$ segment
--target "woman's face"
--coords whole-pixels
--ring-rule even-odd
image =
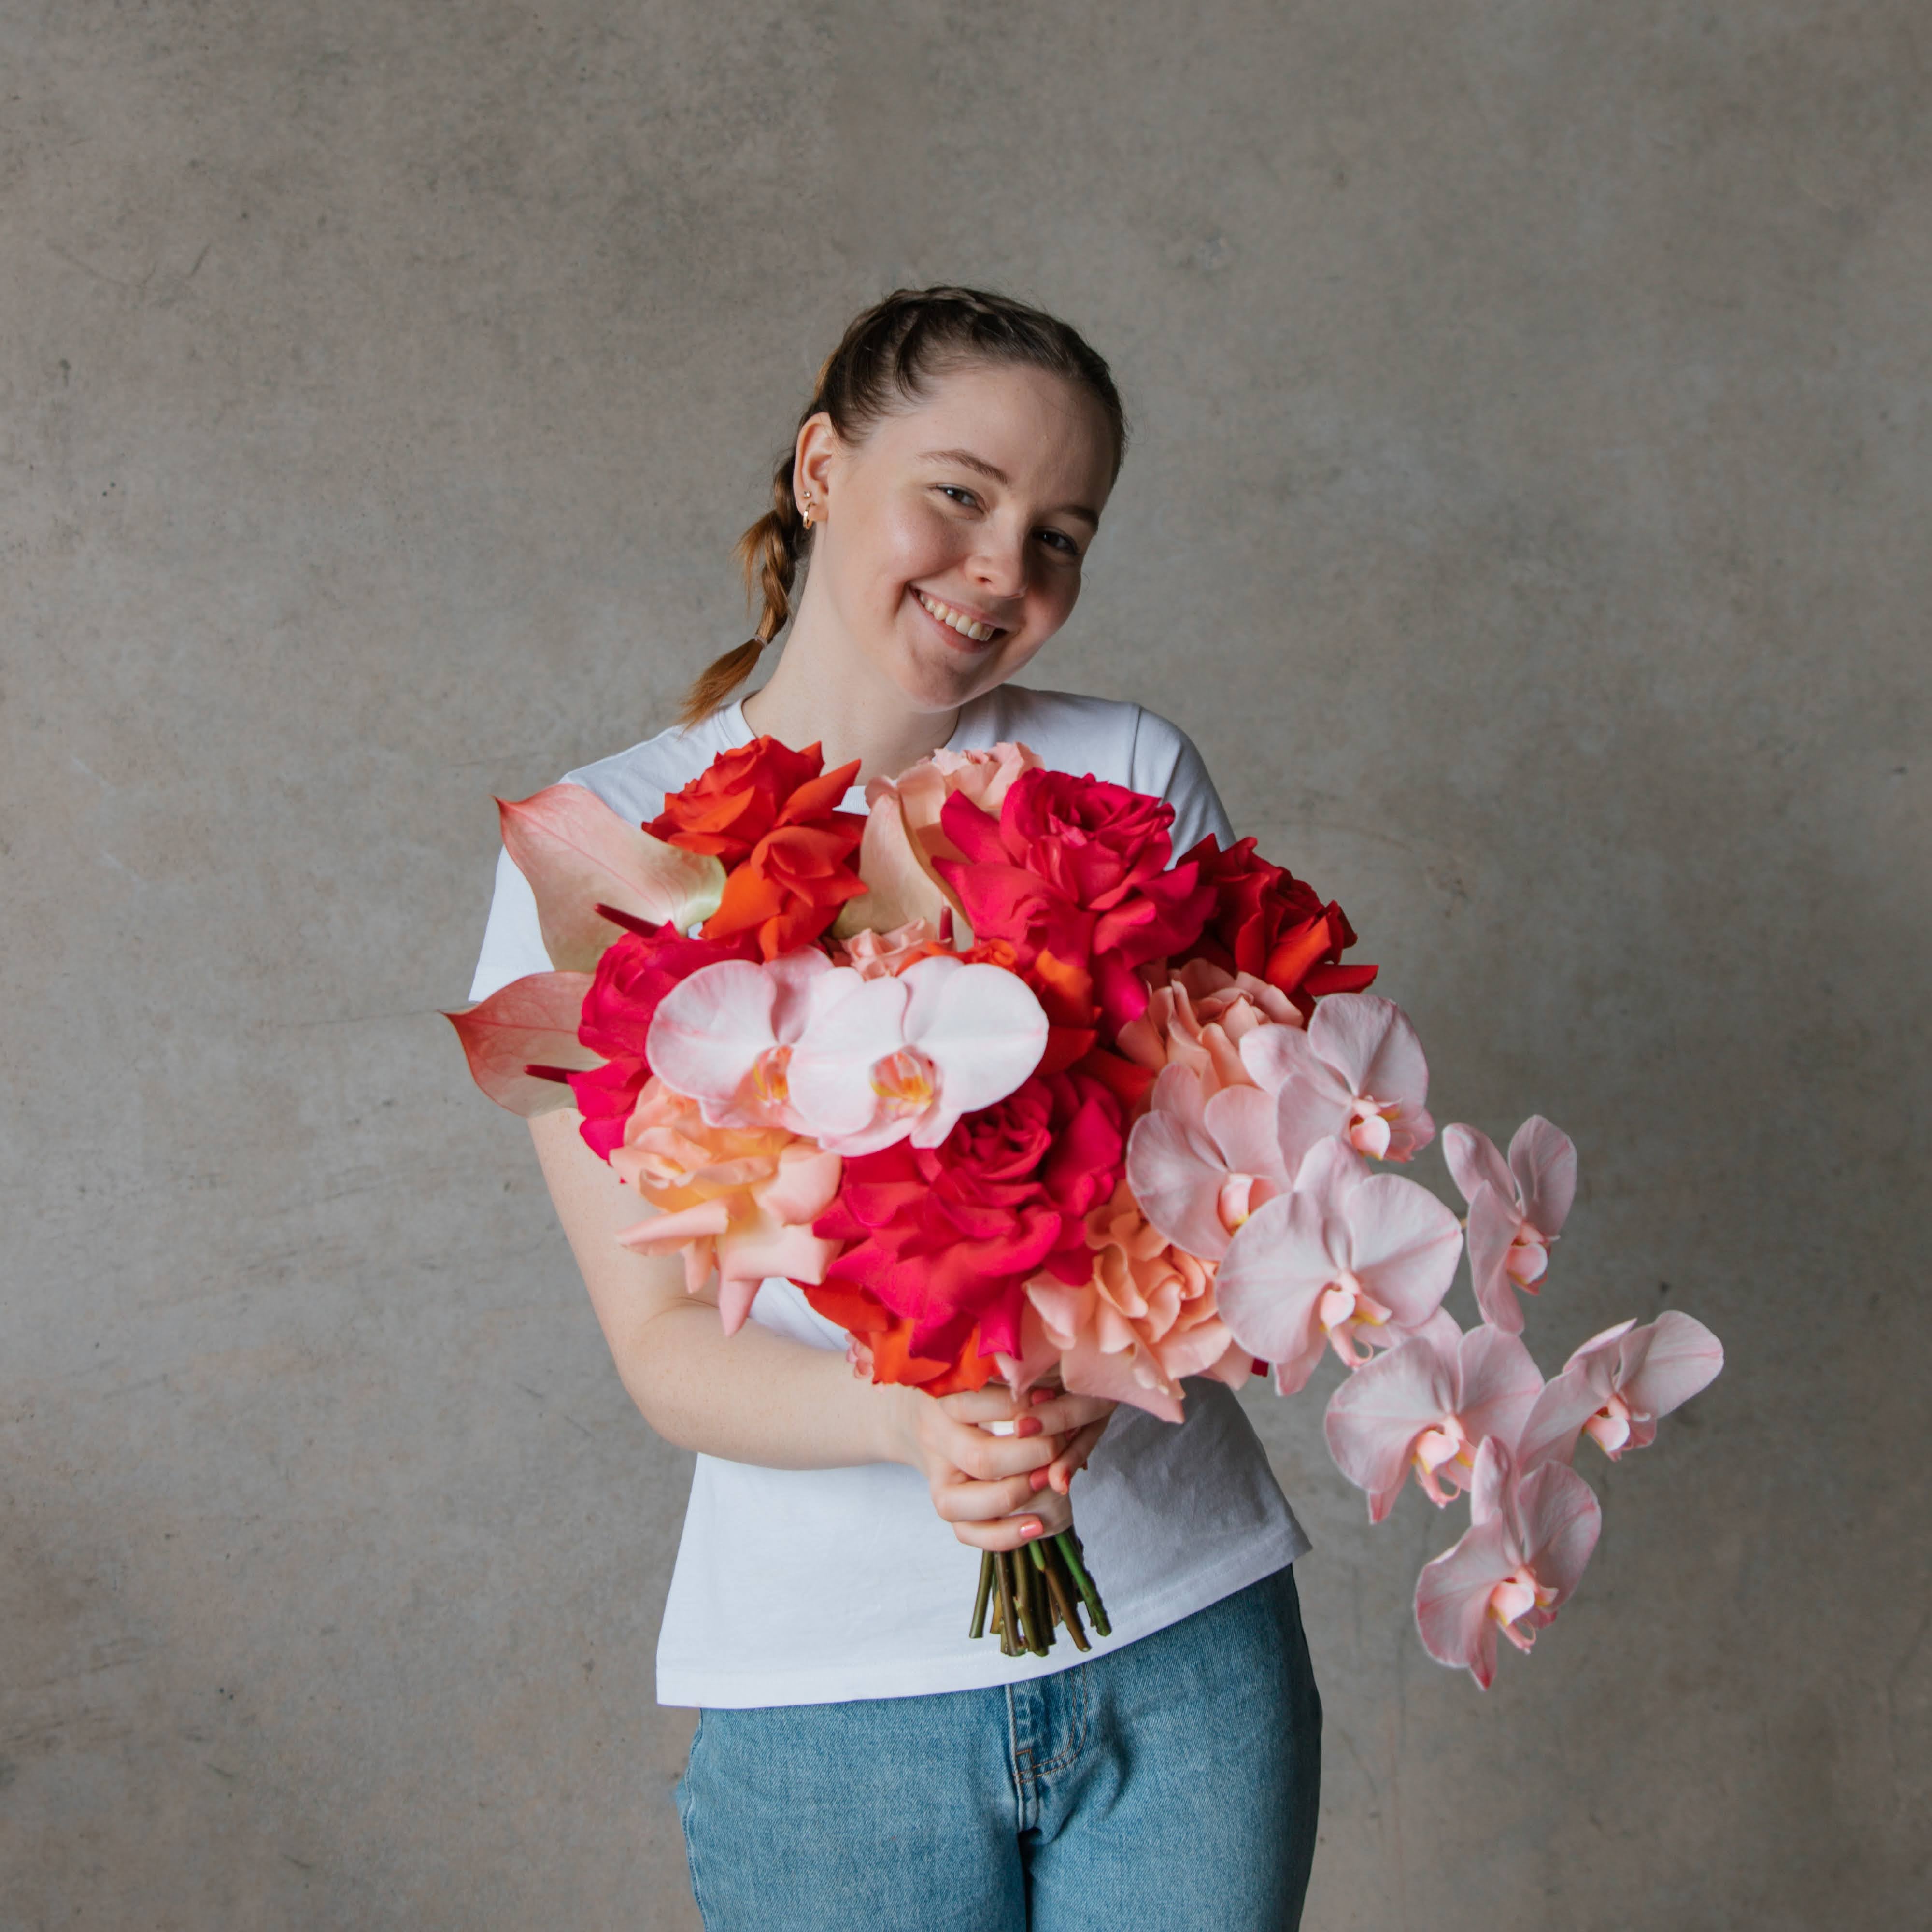
[[[1106,417],[1090,397],[1060,377],[1027,367],[969,364],[934,378],[925,397],[883,418],[860,442],[844,444],[822,416],[802,430],[795,487],[810,494],[816,520],[808,584],[844,640],[922,712],[952,709],[1013,676],[1066,620],[1078,596],[1083,559],[1110,489],[1114,452]]]

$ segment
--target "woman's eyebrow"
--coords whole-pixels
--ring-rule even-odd
[[[994,464],[962,448],[924,452],[920,460],[950,464],[980,474],[1006,487],[1011,488],[1011,478]],[[1070,504],[1058,507],[1052,513],[1079,518],[1097,530],[1099,518],[1096,512],[1084,505]]]

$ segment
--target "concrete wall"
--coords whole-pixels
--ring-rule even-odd
[[[685,1460],[657,1444],[626,1404],[536,1179],[522,1130],[470,1090],[436,1007],[460,1000],[478,936],[495,831],[488,794],[530,789],[664,720],[690,671],[743,634],[728,556],[817,361],[844,319],[899,280],[1000,284],[1064,310],[1115,359],[1139,428],[1084,604],[1039,680],[1138,698],[1183,722],[1206,750],[1238,822],[1340,897],[1414,1014],[1452,1114],[1505,1132],[1539,1107],[1582,1149],[1585,1191],[1531,1340],[1551,1368],[1599,1325],[1664,1306],[1721,1332],[1731,1365],[1653,1454],[1607,1474],[1606,1529],[1582,1594],[1486,1699],[1422,1654],[1408,1609],[1414,1568],[1448,1527],[1412,1498],[1374,1534],[1319,1442],[1318,1403],[1256,1404],[1285,1481],[1318,1540],[1300,1574],[1330,1717],[1325,1826],[1309,1923],[1322,1930],[1923,1925],[1932,1653],[1928,1652],[1924,1171],[1932,56],[1916,0],[1208,0],[1205,7],[23,0],[0,14],[0,1925],[681,1928],[692,1922],[667,1792],[688,1721],[650,1703],[650,1650],[682,1508]]]

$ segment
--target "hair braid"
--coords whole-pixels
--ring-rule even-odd
[[[801,554],[809,541],[792,489],[793,452],[789,448],[773,468],[772,507],[746,530],[734,550],[745,575],[748,596],[763,597],[763,611],[751,638],[716,658],[692,682],[681,709],[679,722],[688,728],[721,707],[754,669],[764,646],[772,640],[790,616],[790,595]]]
[[[1066,322],[1006,297],[961,287],[937,286],[920,290],[899,290],[855,319],[824,364],[797,428],[823,412],[844,441],[856,442],[892,408],[920,398],[934,376],[949,368],[976,363],[1029,366],[1059,376],[1084,391],[1101,406],[1112,434],[1117,475],[1128,434],[1120,398],[1105,360]],[[719,709],[750,674],[761,653],[789,620],[796,568],[811,544],[792,488],[797,431],[774,467],[771,508],[745,532],[736,548],[751,593],[763,596],[763,613],[752,638],[713,661],[690,686],[679,718],[689,728]]]

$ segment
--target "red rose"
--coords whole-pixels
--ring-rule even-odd
[[[682,938],[667,926],[652,932],[628,931],[604,951],[581,1010],[578,1036],[583,1045],[604,1056],[604,1066],[568,1077],[583,1120],[580,1132],[586,1144],[605,1160],[622,1142],[626,1124],[650,1070],[646,1051],[646,1035],[658,1004],[674,986],[700,968],[728,958],[755,958],[758,949],[748,938],[728,944]]]
[[[814,1224],[816,1234],[850,1244],[826,1270],[827,1291],[862,1290],[890,1316],[905,1322],[902,1360],[952,1364],[964,1373],[964,1348],[1017,1354],[1024,1281],[1044,1268],[1066,1279],[1084,1280],[1091,1269],[1083,1220],[1091,1208],[1110,1197],[1123,1168],[1125,1126],[1120,1103],[1102,1082],[1082,1074],[1033,1076],[1003,1102],[964,1117],[938,1149],[915,1149],[908,1142],[845,1161],[838,1200]],[[929,1380],[925,1375],[880,1378]]]
[[[1312,1011],[1316,998],[1330,992],[1360,991],[1372,982],[1378,969],[1375,965],[1340,964],[1341,953],[1358,938],[1338,902],[1324,904],[1313,889],[1284,869],[1258,857],[1252,837],[1242,839],[1223,850],[1210,836],[1185,856],[1215,894],[1214,908],[1198,940],[1174,961],[1203,958],[1230,972],[1244,972],[1264,980],[1289,997],[1305,1014]]]
[[[1025,772],[1008,790],[997,820],[958,793],[946,800],[941,826],[965,859],[934,862],[958,898],[979,940],[1011,947],[1018,970],[1040,996],[1056,1033],[1042,1067],[1066,1066],[1145,1009],[1146,989],[1134,968],[1192,944],[1214,902],[1190,862],[1169,868],[1172,806],[1095,778],[1038,770]]]

